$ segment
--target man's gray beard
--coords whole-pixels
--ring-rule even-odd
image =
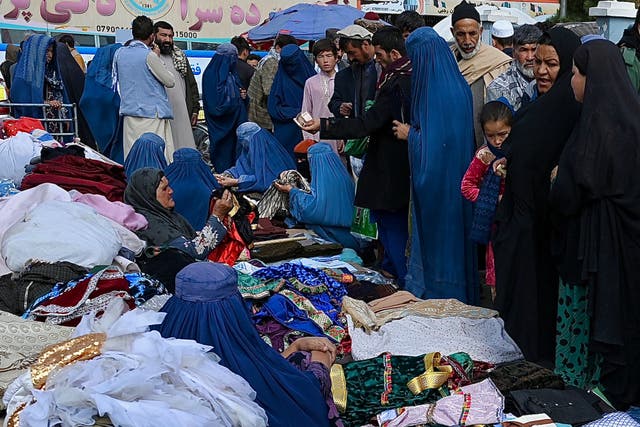
[[[478,39],[478,42],[475,47],[473,51],[469,53],[465,53],[460,46],[456,40],[455,42],[457,47],[460,54],[463,59],[468,60],[472,58],[479,52],[481,45],[482,41]]]
[[[515,59],[516,65],[516,67],[518,70],[523,76],[531,81],[534,77],[534,73],[533,68],[526,68],[523,64],[516,60]]]
[[[161,44],[159,46],[160,52],[161,54],[166,55],[171,55],[173,51],[173,44],[169,45]]]

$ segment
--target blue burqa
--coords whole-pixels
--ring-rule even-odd
[[[192,148],[182,148],[174,152],[172,163],[166,167],[164,171],[170,185],[174,192],[173,197],[175,204],[174,210],[186,218],[195,230],[202,230],[209,216],[209,204],[212,191],[220,187],[210,169],[203,160],[199,151]]]
[[[308,153],[311,175],[311,194],[295,188],[290,191],[290,212],[297,220],[313,230],[321,237],[336,242],[353,249],[359,249],[357,242],[350,232],[353,216],[355,189],[354,182],[338,156],[327,143],[317,143],[309,148]]]
[[[51,63],[47,64],[46,59],[46,52],[49,46],[54,46],[54,54],[56,50],[55,40],[50,37],[43,35],[32,35],[22,45],[22,52],[18,61],[15,67],[10,94],[11,102],[16,103],[36,103],[40,104],[44,102],[45,82],[45,74],[47,70],[55,72],[58,79],[61,79],[59,67],[55,55]],[[42,107],[13,107],[12,112],[15,117],[19,117],[26,116],[36,118],[43,118],[43,111]],[[70,102],[65,90],[64,99],[65,104]]]
[[[301,426],[305,427],[328,426],[328,411],[318,379],[310,372],[299,371],[261,339],[245,307],[237,288],[237,272],[227,265],[208,262],[198,262],[185,267],[176,275],[176,295],[170,298],[160,311],[168,313],[159,329],[162,336],[194,340],[202,344],[212,346],[215,353],[220,356],[220,363],[245,379],[257,393],[256,401],[267,413],[270,426]]]
[[[221,172],[233,166],[236,160],[236,137],[235,130],[239,125],[247,120],[246,102],[240,97],[240,90],[241,84],[236,71],[237,53],[236,47],[228,42],[219,46],[204,72],[202,80],[202,95],[204,111],[208,129],[210,146],[210,158],[216,172]]]
[[[126,177],[131,177],[136,170],[144,168],[153,168],[163,170],[167,166],[165,154],[165,141],[159,136],[153,133],[147,132],[139,137],[134,143],[128,155],[124,164],[125,173]]]
[[[87,69],[84,91],[79,103],[79,107],[85,116],[100,152],[117,162],[123,163],[124,159],[122,136],[121,118],[119,114],[120,96],[113,86],[112,73],[112,66],[114,54],[121,44],[112,44],[98,49]]]
[[[245,122],[237,128],[237,136],[239,147],[241,151],[234,167],[230,168],[226,172],[239,180],[238,189],[242,192],[265,192],[270,186],[274,180],[278,178],[282,171],[296,169],[295,163],[284,148],[272,134],[253,122]]]
[[[474,154],[474,139],[471,90],[461,74],[447,43],[431,28],[423,27],[413,32],[407,40],[407,52],[413,63],[411,129],[409,135],[409,151],[412,191],[412,239],[405,289],[422,298],[454,298],[469,304],[477,304],[479,295],[479,288],[475,246],[468,238],[472,220],[472,204],[464,199],[460,190],[461,180]]]
[[[301,111],[305,83],[308,78],[316,74],[314,69],[305,55],[296,45],[290,44],[282,48],[279,64],[268,98],[268,110],[274,125],[274,134],[293,159],[295,159],[294,148],[303,139],[301,130],[293,120]]]

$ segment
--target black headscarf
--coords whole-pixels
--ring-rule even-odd
[[[558,226],[555,241],[563,279],[573,284],[584,284],[588,286],[591,339],[590,348],[604,355],[603,371],[601,380],[607,393],[618,404],[627,405],[640,401],[640,319],[637,311],[640,303],[640,182],[636,177],[640,162],[640,100],[629,78],[620,52],[614,44],[605,40],[593,40],[580,47],[574,55],[575,65],[586,78],[582,111],[578,123],[561,156],[557,178],[550,195]]]
[[[144,240],[150,245],[159,246],[164,245],[181,236],[190,239],[195,238],[195,232],[187,220],[178,213],[164,207],[157,201],[156,191],[164,174],[160,169],[150,168],[143,168],[134,172],[128,180],[124,195],[124,201],[133,207],[137,213],[144,215],[149,224],[146,229],[137,231],[138,236]]]
[[[504,194],[496,213],[497,228],[493,241],[495,255],[497,296],[496,305],[505,322],[506,329],[519,345],[528,360],[552,359],[554,355],[556,309],[558,290],[558,278],[550,250],[551,226],[549,220],[548,199],[551,171],[555,166],[578,118],[580,106],[575,100],[570,84],[572,56],[580,44],[579,38],[572,32],[564,28],[553,28],[548,33],[559,56],[561,65],[559,74],[551,89],[519,112],[508,138],[503,145],[507,160],[507,174]]]
[[[57,61],[63,83],[70,102],[76,104],[76,109],[78,117],[78,135],[83,143],[93,148],[96,148],[95,140],[91,132],[88,124],[81,110],[78,106],[84,89],[85,75],[68,48],[67,44],[56,42],[56,52],[55,57]]]
[[[555,49],[560,59],[560,70],[558,76],[559,78],[572,70],[573,54],[580,45],[580,40],[578,36],[569,29],[562,27],[554,27],[545,33],[551,40],[551,44]]]

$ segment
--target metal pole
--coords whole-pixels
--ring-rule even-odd
[[[567,10],[567,0],[560,0],[560,17],[561,19],[566,18]]]

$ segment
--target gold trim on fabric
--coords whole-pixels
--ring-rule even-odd
[[[20,423],[20,419],[19,418],[20,414],[26,406],[26,403],[21,403],[11,415],[7,421],[7,427],[19,427]]]
[[[441,357],[440,353],[435,352],[424,355],[425,372],[419,376],[415,377],[408,382],[407,386],[413,394],[417,395],[428,389],[436,389],[445,384],[453,371],[450,366],[439,366]]]
[[[347,401],[347,395],[346,380],[343,368],[343,366],[339,364],[334,364],[331,368],[330,374],[331,382],[331,388],[334,402],[337,408],[340,413],[344,413],[346,411]]]
[[[106,333],[91,333],[46,347],[41,353],[37,360],[31,365],[30,369],[33,386],[37,389],[43,389],[50,374],[55,369],[78,361],[89,360],[101,354],[101,349],[106,339]]]

